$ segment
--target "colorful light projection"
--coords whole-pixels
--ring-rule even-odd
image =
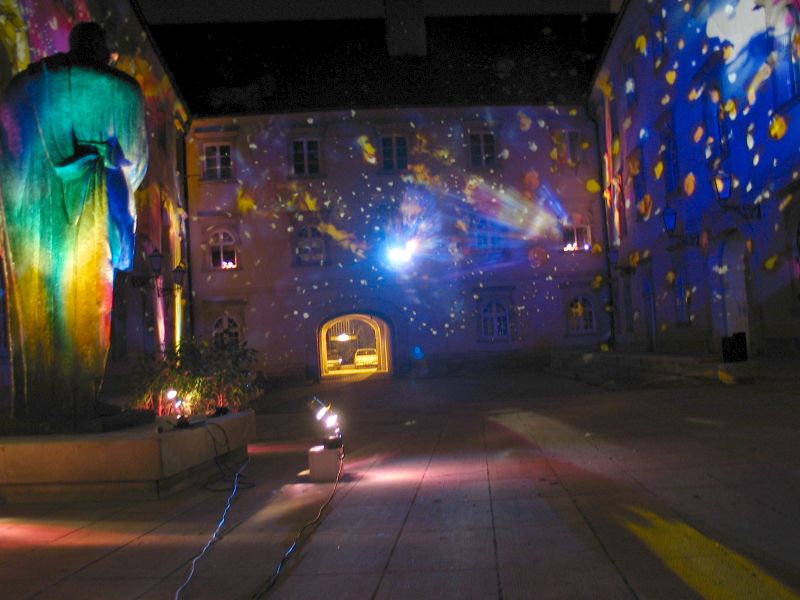
[[[136,214],[132,191],[143,180],[148,156],[143,94],[135,80],[115,70],[62,53],[33,64],[12,80],[0,109],[4,134],[0,161],[9,307],[14,395],[13,414],[17,419],[54,420],[87,414],[96,398],[104,372],[109,343],[114,269],[129,269],[133,262]]]

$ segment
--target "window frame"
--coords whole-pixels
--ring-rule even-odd
[[[580,252],[590,252],[593,244],[592,238],[591,223],[590,219],[582,213],[574,213],[561,221],[560,225],[562,229],[563,239],[562,251],[575,253]],[[582,229],[585,233],[585,241],[582,246],[579,243],[578,231]],[[570,229],[572,231],[571,242],[567,242],[568,237],[567,234]]]
[[[497,135],[493,130],[486,128],[470,128],[467,133],[467,142],[468,164],[469,168],[474,169],[496,169],[499,165],[499,155],[497,151]],[[491,139],[492,151],[487,153],[486,143],[487,139]],[[478,143],[475,145],[476,138]]]
[[[201,161],[202,167],[202,181],[207,182],[228,182],[234,179],[233,150],[233,144],[227,141],[209,140],[202,143],[203,152]],[[228,148],[227,165],[222,164],[223,153],[215,152],[215,163],[211,169],[209,166],[209,149],[212,148],[218,150],[222,148]],[[227,174],[223,171],[227,168]]]
[[[573,335],[577,336],[584,335],[591,335],[597,333],[597,319],[595,318],[596,312],[594,302],[586,295],[578,295],[572,296],[567,306],[567,329],[568,335]],[[573,306],[580,304],[583,308],[583,314],[574,314]],[[588,320],[587,317],[587,306],[588,308]],[[574,323],[578,326],[573,326]],[[587,325],[587,319],[589,324]]]
[[[490,298],[482,301],[479,310],[479,340],[485,342],[490,342],[509,341],[511,338],[511,312],[509,309],[509,302],[500,298]],[[499,306],[502,310],[496,310]],[[487,323],[489,327],[487,332]]]
[[[394,173],[403,172],[408,169],[409,160],[409,139],[407,134],[398,132],[393,133],[380,133],[380,149],[381,171],[388,173]],[[403,140],[404,147],[402,158],[398,146],[398,140]],[[388,142],[389,158],[391,162],[387,162],[387,140]]]
[[[211,330],[211,342],[213,349],[217,352],[221,352],[241,349],[242,345],[241,335],[242,329],[237,319],[227,314],[223,314],[214,321]],[[235,339],[235,347],[230,342],[231,338]],[[217,342],[220,338],[224,339],[222,343]]]
[[[314,178],[323,176],[322,157],[322,143],[321,136],[311,135],[300,135],[292,137],[289,143],[289,159],[291,167],[291,176],[297,178]],[[316,144],[316,162],[312,163],[309,157],[310,153],[309,144]],[[316,170],[311,172],[310,167],[311,163],[316,165]],[[298,154],[297,147],[298,143],[302,146]],[[298,171],[298,165],[302,165],[302,172]],[[297,161],[299,156],[302,161]]]
[[[307,224],[303,224],[296,228],[294,236],[294,263],[298,266],[323,266],[329,262],[328,249],[327,241],[324,233],[315,225]],[[311,255],[311,258],[304,259],[299,251],[303,239],[312,240],[319,239],[319,253]],[[303,232],[310,232],[311,236],[307,237],[303,236]],[[314,244],[309,242],[309,248],[313,249]],[[318,233],[315,237],[314,232]]]
[[[215,228],[209,234],[207,240],[208,249],[207,252],[207,267],[212,270],[219,271],[239,270],[241,268],[240,261],[240,245],[236,236],[229,230],[225,228]],[[234,262],[232,266],[224,266],[226,255],[226,250],[233,249]],[[219,264],[215,265],[214,254],[215,248],[219,249]],[[227,236],[229,243],[223,243],[222,236]],[[221,238],[215,242],[215,237]]]

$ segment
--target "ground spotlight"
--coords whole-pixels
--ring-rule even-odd
[[[340,462],[344,455],[343,438],[338,415],[333,409],[332,405],[326,403],[314,396],[309,403],[309,407],[321,429],[322,444],[312,447],[309,451],[309,468],[310,476],[313,481],[332,481],[337,478],[340,471]]]

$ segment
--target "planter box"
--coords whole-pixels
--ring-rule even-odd
[[[193,485],[211,480],[219,474],[218,461],[229,463],[244,461],[247,456],[247,445],[255,436],[255,416],[252,410],[225,415],[194,423],[190,428],[176,429],[165,421],[108,433],[5,437],[0,439],[0,502],[149,499],[166,496]]]

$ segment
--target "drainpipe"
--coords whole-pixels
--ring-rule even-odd
[[[614,271],[610,259],[610,252],[611,248],[610,239],[610,235],[608,229],[608,219],[605,199],[601,197],[601,216],[603,223],[603,242],[607,283],[609,299],[611,309],[608,313],[610,331],[608,339],[608,345],[611,350],[616,348],[615,321],[616,303],[613,286],[613,275]],[[598,120],[591,103],[591,97],[589,97],[585,106],[587,115],[594,125],[597,143],[599,180],[603,180],[602,168],[603,160],[600,143],[601,138],[600,133],[600,126]]]

